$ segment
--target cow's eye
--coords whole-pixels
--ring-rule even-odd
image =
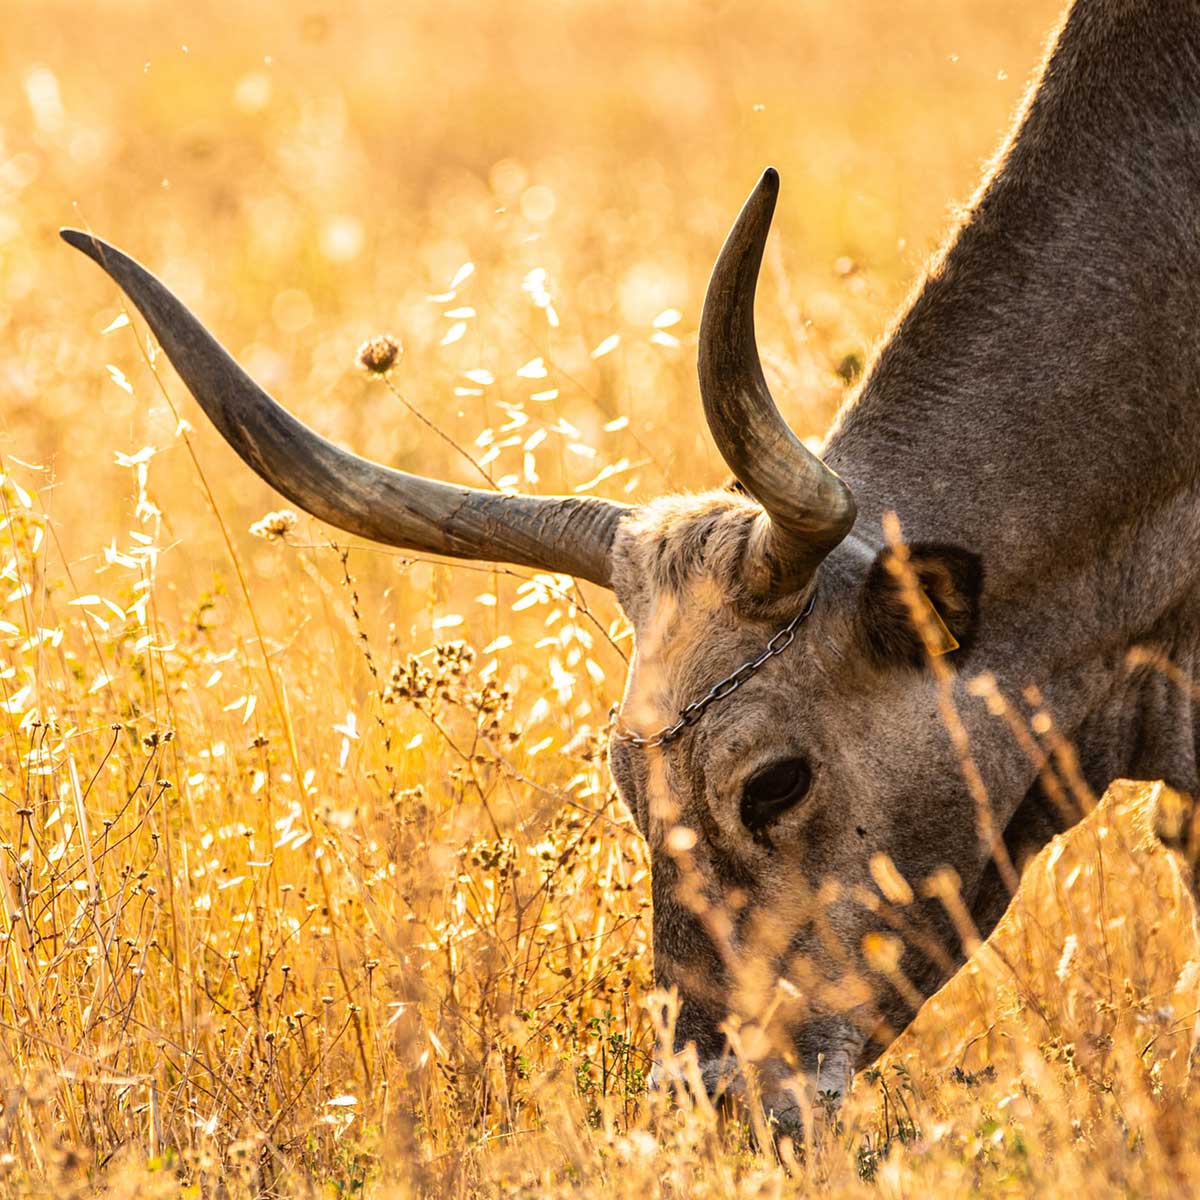
[[[805,796],[811,786],[812,774],[808,763],[802,759],[785,759],[773,764],[752,777],[744,787],[740,807],[741,821],[751,833],[759,833]]]

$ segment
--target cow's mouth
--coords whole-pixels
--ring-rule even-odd
[[[840,1105],[847,1094],[865,1048],[863,1035],[848,1021],[826,1019],[800,1030],[794,1041],[794,1053],[787,1055],[772,1054],[750,1063],[741,1063],[727,1047],[723,1055],[697,1060],[693,1045],[655,1064],[650,1080],[652,1088],[670,1088],[683,1096],[701,1091],[722,1117],[748,1127],[757,1140],[788,1138],[797,1146],[810,1142]]]
[[[714,1103],[723,1114],[748,1125],[758,1141],[767,1136],[776,1142],[785,1137],[798,1147],[816,1139],[829,1118],[838,1109],[849,1090],[854,1071],[854,1057],[848,1049],[839,1049],[830,1054],[821,1054],[808,1070],[798,1072],[781,1059],[765,1060],[746,1070],[739,1068],[728,1059],[700,1064],[700,1074]]]

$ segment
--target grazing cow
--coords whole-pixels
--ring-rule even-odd
[[[1070,741],[1060,765],[1095,793],[1116,777],[1161,778],[1186,794],[1200,791],[1190,680],[1200,647],[1200,9],[1198,0],[1076,0],[1004,151],[816,458],[790,432],[769,396],[754,343],[753,294],[779,181],[766,171],[719,254],[698,335],[700,392],[710,430],[737,482],[726,490],[658,499],[632,508],[593,498],[503,496],[407,475],[352,456],[307,429],[262,392],[162,283],[117,249],[76,230],[62,236],[101,265],[134,301],[199,404],[247,463],[293,502],[341,529],[400,547],[567,572],[613,589],[635,630],[636,650],[611,749],[611,771],[651,850],[656,978],[679,995],[675,1044],[693,1044],[705,1085],[724,1088],[727,1030],[751,1046],[764,1099],[786,1128],[808,1090],[839,1094],[959,963],[962,927],[988,933],[1005,910],[1022,863],[1075,817],[1047,763],[1047,746]],[[905,544],[888,539],[889,514],[897,514]],[[1040,742],[1023,731],[1032,706]]]

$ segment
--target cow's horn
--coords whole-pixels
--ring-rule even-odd
[[[283,495],[313,515],[345,531],[388,545],[458,558],[501,561],[577,576],[607,587],[611,584],[610,550],[618,522],[627,510],[621,505],[589,497],[536,497],[502,494],[450,484],[398,471],[363,459],[333,445],[293,417],[253,381],[197,319],[160,281],[127,255],[87,233],[65,228],[61,237],[96,261],[121,287],[144,316],[175,369],[214,424],[247,464]]]
[[[698,367],[701,395],[709,428],[729,469],[763,509],[769,524],[763,523],[761,542],[772,590],[782,591],[803,586],[828,552],[844,538],[854,523],[857,508],[851,491],[843,481],[795,437],[777,409],[764,379],[755,339],[754,302],[759,269],[780,185],[777,171],[768,168],[749,197],[721,250],[709,283],[700,326]]]

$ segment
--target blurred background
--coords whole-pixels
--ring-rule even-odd
[[[708,271],[731,220],[764,165],[780,168],[784,189],[760,309],[761,340],[781,405],[802,432],[818,434],[1004,132],[1059,8],[1057,0],[755,3],[270,4],[16,3],[9,4],[0,61],[9,84],[0,100],[0,301],[6,449],[71,479],[56,497],[59,516],[116,519],[128,497],[108,450],[171,442],[160,400],[124,392],[105,373],[107,362],[136,376],[129,339],[99,336],[118,310],[114,289],[54,237],[59,224],[85,225],[139,257],[183,296],[271,391],[326,434],[392,464],[462,477],[470,468],[429,441],[397,402],[356,373],[353,352],[363,337],[390,330],[408,351],[399,381],[407,398],[465,444],[506,420],[504,404],[523,405],[538,426],[564,416],[603,461],[650,461],[596,487],[615,496],[711,485],[721,471],[696,416],[693,340]],[[247,517],[271,500],[202,430],[201,454],[223,473],[223,497]],[[538,488],[575,488],[598,473],[596,458],[541,455]],[[198,504],[170,507],[194,551],[212,531]],[[169,499],[182,479],[173,454],[152,472]],[[495,475],[522,474],[523,444],[502,449]],[[476,269],[451,302],[435,300],[467,261]],[[559,320],[551,326],[528,281],[534,271]],[[526,380],[514,372],[540,355],[548,375]],[[596,359],[590,353],[614,334],[620,345]],[[678,311],[655,343],[656,317]],[[630,425],[607,434],[602,426],[620,416]]]
[[[6,0],[0,57],[0,453],[3,457],[2,717],[12,752],[0,765],[0,1182],[83,1195],[129,1168],[128,1195],[178,1186],[275,1195],[314,1179],[344,1195],[382,1178],[403,1194],[624,1195],[778,1195],[793,1182],[698,1110],[672,1117],[645,1101],[651,979],[646,855],[606,776],[603,730],[622,685],[630,637],[611,597],[568,580],[434,563],[344,540],[308,519],[250,532],[281,500],[231,455],[164,364],[155,378],[140,321],[128,326],[114,285],[56,237],[60,224],[89,227],[160,274],[274,395],[326,436],[386,463],[475,485],[634,499],[723,481],[695,393],[695,334],[708,273],[731,221],[765,165],[779,167],[783,189],[758,298],[759,343],[773,393],[798,434],[819,439],[1003,138],[1061,9],[1059,0],[803,0],[256,3]],[[1129,853],[1142,834],[1093,824],[1040,859],[994,946],[930,1005],[878,1074],[862,1076],[836,1134],[806,1166],[808,1184],[849,1196],[879,1175],[892,1195],[1058,1188],[1096,1195],[1136,1177],[1147,1195],[1195,1167],[1195,1111],[1176,1104],[1194,1003],[1195,945],[1163,859]],[[356,365],[359,344],[386,332],[405,350],[386,382]]]

